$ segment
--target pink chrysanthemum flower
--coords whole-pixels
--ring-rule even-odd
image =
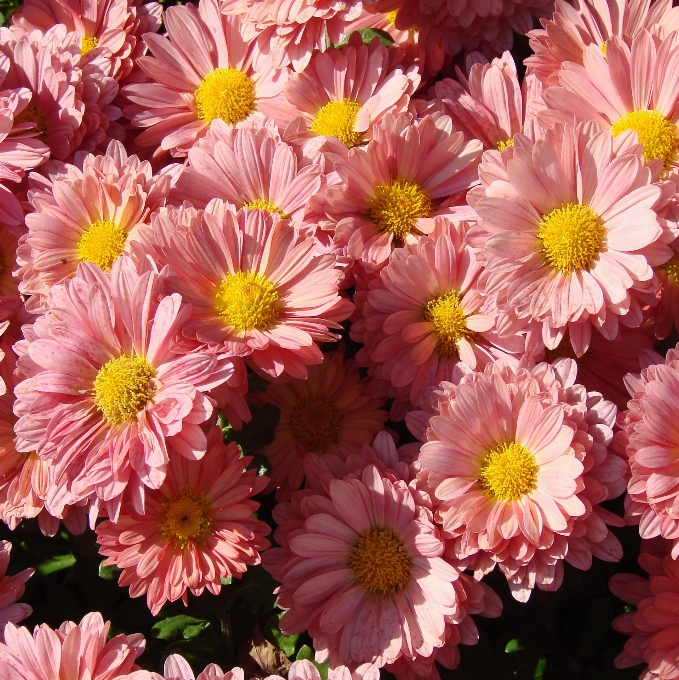
[[[447,78],[434,84],[434,93],[442,102],[446,111],[452,118],[456,129],[464,131],[468,138],[482,140],[485,149],[497,149],[501,151],[513,144],[513,134],[521,133],[532,139],[538,138],[541,127],[536,115],[541,106],[542,87],[535,76],[527,76],[520,85],[513,57],[506,51],[501,58],[496,58],[490,63],[473,63],[467,81],[459,70],[460,82]]]
[[[123,569],[118,584],[130,587],[130,597],[146,595],[149,608],[155,617],[165,602],[181,599],[188,606],[188,590],[198,596],[206,589],[216,595],[221,591],[221,577],[241,577],[250,565],[260,564],[260,552],[271,545],[265,537],[270,531],[268,525],[252,516],[260,504],[250,499],[267,485],[269,479],[257,476],[256,470],[243,471],[252,458],[241,456],[238,446],[234,443],[224,446],[222,429],[213,426],[208,435],[207,452],[198,463],[177,455],[171,458],[164,482],[159,489],[147,492],[144,513],[139,512],[129,500],[124,501],[117,522],[105,521],[96,527],[97,541],[107,566],[117,565]]]
[[[108,640],[110,622],[104,622],[100,612],[86,614],[79,624],[67,620],[56,631],[44,624],[35,627],[33,635],[24,627],[17,627],[11,623],[6,625],[4,644],[0,644],[0,665],[9,677],[24,680],[105,680],[121,678],[139,669],[134,661],[144,650],[145,642],[142,634],[117,635]]]
[[[275,214],[260,210],[235,211],[218,199],[200,217],[200,222],[190,229],[181,226],[169,239],[159,235],[155,253],[159,261],[170,266],[173,274],[168,280],[168,289],[180,292],[184,300],[192,305],[191,317],[183,330],[184,334],[210,350],[245,357],[252,369],[275,378],[284,373],[303,380],[307,379],[307,366],[322,363],[323,356],[317,343],[337,340],[338,336],[329,329],[340,329],[339,323],[351,314],[354,305],[339,296],[338,286],[341,275],[333,255],[316,255],[314,240],[297,232]]]
[[[32,612],[32,608],[28,605],[16,601],[24,595],[25,583],[33,574],[34,570],[29,568],[11,576],[6,575],[9,564],[12,545],[9,541],[2,540],[0,544],[0,642],[3,638],[3,630],[8,622],[17,623],[29,616]]]
[[[481,171],[490,180],[470,193],[468,199],[483,221],[470,232],[470,242],[480,247],[487,266],[478,286],[497,301],[498,307],[521,319],[531,318],[541,325],[544,344],[550,348],[556,347],[567,330],[577,355],[583,354],[589,345],[592,326],[611,341],[617,337],[620,324],[636,328],[643,320],[641,305],[636,293],[654,292],[653,267],[669,259],[672,251],[660,241],[663,233],[654,209],[662,202],[662,188],[654,183],[637,144],[621,155],[613,156],[613,138],[609,130],[592,133],[587,125],[557,125],[541,140],[533,142],[521,134],[514,137],[515,146],[502,153],[503,167],[482,164]]]
[[[124,110],[133,127],[149,128],[135,139],[135,143],[142,147],[149,147],[157,154],[170,151],[175,155],[184,156],[198,138],[205,134],[212,120],[219,119],[230,125],[237,125],[254,117],[263,120],[268,116],[280,125],[286,124],[295,115],[282,98],[282,89],[287,77],[287,70],[277,70],[269,58],[253,66],[253,48],[241,35],[241,18],[222,14],[223,3],[218,0],[200,0],[197,7],[191,4],[169,8],[164,14],[167,36],[145,34],[144,39],[153,56],[142,56],[136,62],[153,82],[127,85],[122,92],[133,104]]]
[[[49,179],[33,174],[33,189],[29,191],[29,198],[34,211],[26,216],[27,233],[21,240],[17,254],[20,293],[30,296],[26,308],[35,314],[44,311],[50,287],[73,277],[80,262],[89,262],[109,272],[113,264],[129,247],[129,243],[152,211],[163,205],[170,190],[170,178],[166,175],[153,175],[150,163],[128,155],[120,142],[112,141],[104,156],[86,155],[79,166],[69,165],[62,167]]]
[[[394,250],[388,262],[370,288],[363,309],[363,323],[359,325],[360,339],[352,326],[352,337],[366,343],[357,356],[358,364],[369,367],[369,375],[388,381],[398,389],[407,389],[412,404],[418,406],[426,388],[452,379],[456,364],[463,362],[472,369],[480,369],[501,356],[522,355],[525,348],[525,336],[519,333],[504,339],[498,337],[493,316],[484,309],[484,301],[475,284],[482,269],[474,251],[464,241],[468,226],[464,223],[457,227],[448,219],[442,216],[435,219],[437,226],[431,234],[422,237],[414,244]]]
[[[344,349],[340,348],[332,353],[325,354],[323,365],[309,367],[307,380],[292,379],[288,382],[269,384],[260,401],[275,404],[280,410],[280,419],[274,433],[275,440],[261,450],[271,465],[271,487],[277,488],[276,497],[280,500],[288,500],[291,493],[300,487],[304,478],[304,458],[309,451],[319,454],[330,453],[341,456],[359,452],[364,444],[370,443],[388,418],[388,413],[380,408],[384,400],[372,399],[366,395],[365,380],[360,378],[358,370],[353,360],[344,361]]]
[[[51,488],[46,505],[53,516],[62,517],[63,507],[86,498],[92,505],[92,518],[103,503],[110,519],[116,520],[123,492],[128,487],[138,508],[143,511],[144,487],[158,489],[164,480],[171,446],[173,453],[194,460],[203,456],[208,442],[201,425],[212,416],[215,404],[205,393],[226,381],[235,369],[228,358],[205,352],[177,354],[173,344],[192,311],[177,294],[163,296],[163,277],[150,270],[139,273],[126,255],[114,262],[110,275],[90,263],[81,263],[75,277],[51,289],[49,301],[50,311],[37,320],[18,364],[26,378],[15,388],[17,451],[35,452],[69,477],[68,489]]]
[[[312,164],[302,167],[292,146],[282,141],[278,130],[272,123],[234,129],[220,120],[214,120],[205,136],[196,142],[188,154],[188,163],[179,178],[171,197],[177,203],[188,201],[198,208],[204,208],[212,199],[219,198],[239,208],[262,209],[289,219],[294,227],[301,227],[310,210],[310,202],[325,191],[325,177],[319,164]]]
[[[594,45],[606,53],[608,40],[615,36],[630,45],[635,37],[644,28],[661,37],[679,29],[679,8],[672,8],[672,0],[609,0],[603,3],[596,0],[556,0],[554,13],[551,18],[540,19],[543,28],[529,31],[530,45],[534,53],[525,60],[529,73],[534,73],[545,85],[559,86],[559,70],[565,61],[583,65],[585,49],[590,45]]]
[[[476,181],[478,171],[477,162],[483,146],[478,140],[465,142],[463,133],[455,131],[449,116],[428,115],[417,121],[408,114],[394,116],[388,112],[380,125],[373,127],[373,139],[367,146],[350,149],[345,157],[333,156],[336,171],[342,182],[327,189],[328,212],[336,223],[335,241],[344,247],[348,256],[355,260],[360,260],[367,269],[376,268],[387,260],[393,247],[416,242],[418,236],[434,229],[433,214],[453,195],[465,191]]]
[[[77,134],[83,121],[85,109],[79,85],[81,75],[77,69],[73,73],[73,65],[67,54],[61,61],[53,46],[61,42],[63,27],[57,26],[44,34],[38,30],[22,36],[8,28],[0,28],[0,52],[9,59],[10,65],[0,86],[4,89],[26,88],[30,93],[30,99],[23,95],[14,112],[15,131],[32,133],[48,146],[53,157],[59,160],[66,160],[77,147],[81,139]],[[24,125],[16,127],[20,123]]]
[[[463,377],[458,385],[442,384],[419,456],[424,480],[437,500],[437,515],[447,539],[446,556],[475,569],[478,575],[491,571],[497,563],[507,578],[514,598],[526,602],[535,586],[552,592],[560,586],[563,576],[563,559],[580,569],[589,570],[593,555],[608,561],[619,561],[623,549],[606,525],[622,526],[622,520],[598,505],[624,492],[626,463],[619,457],[608,453],[616,411],[615,405],[575,384],[576,365],[571,360],[553,368],[543,362],[531,370],[526,367],[514,369],[500,361],[488,365],[483,373],[477,372]]]
[[[642,543],[642,552],[638,559],[640,567],[649,573],[650,579],[631,574],[616,574],[610,579],[609,587],[613,594],[637,609],[619,616],[613,622],[614,630],[631,637],[613,663],[618,668],[626,668],[643,663],[648,664],[639,676],[640,680],[676,680],[679,676],[679,618],[675,603],[679,595],[679,564],[669,554],[662,557],[646,552]]]
[[[619,415],[618,421],[621,431],[616,434],[616,442],[621,452],[627,453],[631,470],[625,506],[628,523],[638,523],[641,538],[661,536],[672,541],[672,555],[675,560],[679,554],[679,515],[675,502],[679,488],[679,466],[674,452],[679,441],[679,432],[676,427],[676,416],[679,411],[679,350],[675,348],[669,350],[663,364],[659,355],[653,355],[653,360],[660,362],[643,368],[640,374],[629,374],[625,381],[631,397],[627,410]]]
[[[655,269],[659,284],[656,295],[658,301],[657,308],[653,310],[654,334],[659,339],[666,339],[676,327],[679,331],[679,238],[669,244],[673,254],[670,260]],[[631,372],[639,372],[633,370]]]
[[[141,36],[145,33],[159,31],[162,18],[162,6],[157,2],[150,2],[119,0],[108,1],[100,0],[69,0],[65,3],[54,0],[27,0],[12,15],[10,24],[27,32],[37,29],[45,32],[57,24],[64,24],[69,32],[76,33],[80,41],[81,67],[93,62],[110,61],[112,67],[109,74],[118,81],[123,81],[132,71],[135,59],[143,55],[145,48]]]
[[[329,44],[337,44],[344,32],[346,23],[358,17],[363,9],[360,0],[302,0],[296,3],[285,0],[271,0],[263,3],[258,0],[227,0],[225,11],[233,15],[241,16],[243,23],[243,40],[256,43],[256,56],[257,61],[271,60],[277,70],[290,64],[298,73],[306,68],[314,50],[325,51]]]
[[[674,33],[661,41],[645,29],[640,29],[629,46],[616,35],[606,42],[606,56],[597,45],[589,45],[584,52],[582,63],[565,62],[559,74],[561,87],[548,88],[542,95],[548,106],[570,119],[574,117],[580,121],[594,121],[612,133],[617,148],[631,141],[642,143],[644,158],[656,173],[666,172],[677,165],[679,145],[679,83],[670,75],[672,66],[679,57],[679,50]]]
[[[286,137],[303,144],[307,155],[327,144],[329,149],[337,145],[337,140],[349,148],[357,146],[372,138],[373,127],[389,112],[394,115],[406,112],[412,95],[419,85],[420,76],[415,65],[405,69],[392,65],[389,52],[376,37],[369,45],[363,43],[360,34],[356,33],[351,36],[347,45],[340,49],[330,49],[323,53],[316,53],[302,73],[292,75],[284,89],[286,100],[299,111],[300,117],[294,120],[286,132]]]

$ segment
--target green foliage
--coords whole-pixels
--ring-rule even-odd
[[[322,680],[327,680],[328,672],[328,662],[320,664],[315,661],[313,649],[308,645],[305,644],[301,647],[296,656],[296,660],[301,660],[305,659],[308,660],[315,665],[318,670]]]
[[[150,629],[154,638],[165,640],[175,640],[181,637],[186,640],[190,640],[198,635],[210,625],[209,620],[199,619],[186,615],[177,615],[159,621]]]
[[[271,615],[264,627],[263,632],[266,638],[279,647],[285,654],[289,658],[293,658],[295,653],[300,636],[298,635],[284,635],[280,630],[279,626],[280,620],[283,616],[283,612],[278,612]]]
[[[394,44],[394,40],[389,33],[381,29],[375,28],[366,28],[355,31],[361,36],[362,41],[366,44],[370,44],[373,39],[377,37],[382,45],[388,47]],[[340,48],[348,44],[350,38],[353,33],[343,36],[339,43],[334,46]]]

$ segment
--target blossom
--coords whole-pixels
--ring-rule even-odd
[[[307,379],[307,365],[322,363],[323,355],[316,343],[336,340],[338,336],[330,331],[341,327],[337,324],[350,315],[353,305],[338,295],[338,283],[341,276],[333,255],[315,255],[315,241],[309,236],[299,234],[277,215],[260,210],[233,211],[222,201],[216,200],[200,216],[197,224],[190,229],[179,226],[171,236],[158,235],[159,243],[155,251],[158,261],[169,265],[172,271],[167,283],[170,290],[180,292],[184,300],[192,305],[191,315],[183,330],[184,335],[213,352],[226,352],[230,355],[244,357],[252,368],[265,375],[277,377],[285,373],[292,378]]]
[[[267,2],[260,2],[256,0],[232,0],[226,4],[225,12],[243,17],[243,39],[247,42],[255,41],[257,51],[257,58],[261,60],[273,60],[274,67],[279,69],[291,64],[295,71],[304,71],[315,50],[326,51],[329,42],[335,44],[339,42],[346,22],[356,18],[361,12],[362,4],[356,0],[303,0],[299,2],[291,3],[286,0],[274,0]]]
[[[253,66],[253,49],[242,36],[240,17],[223,15],[219,0],[200,0],[197,7],[191,4],[168,8],[164,15],[167,37],[146,33],[144,40],[153,56],[141,56],[136,63],[153,82],[128,84],[122,93],[133,103],[124,110],[134,127],[149,128],[136,138],[135,143],[141,147],[150,147],[157,154],[170,151],[175,155],[184,156],[193,143],[206,132],[212,119],[220,119],[230,125],[237,125],[251,118],[263,119],[269,116],[281,125],[287,123],[293,115],[282,99],[282,87],[287,77],[286,70],[276,69],[269,58]]]
[[[282,141],[278,130],[272,123],[262,126],[257,123],[251,127],[233,128],[219,119],[215,119],[204,137],[198,140],[188,152],[188,163],[181,174],[172,195],[174,202],[188,201],[198,208],[204,208],[212,199],[219,198],[239,208],[263,209],[289,219],[297,227],[303,226],[310,211],[310,201],[325,190],[325,177],[319,164],[312,164],[302,167],[292,146]]]
[[[26,604],[16,602],[24,594],[25,582],[33,575],[34,570],[29,568],[11,576],[6,575],[12,548],[12,543],[2,540],[0,544],[0,640],[2,640],[2,632],[8,622],[17,623],[29,616],[32,612],[32,608]]]
[[[270,546],[265,537],[270,531],[268,525],[251,516],[260,505],[250,498],[262,491],[269,481],[266,477],[258,477],[255,470],[243,471],[251,461],[250,457],[241,457],[239,447],[233,442],[225,447],[221,428],[214,426],[208,434],[207,451],[200,461],[190,461],[180,455],[171,457],[164,483],[157,489],[147,493],[144,513],[139,512],[131,501],[124,500],[116,523],[106,520],[96,527],[97,541],[107,566],[117,565],[123,569],[118,584],[130,587],[130,595],[135,598],[146,594],[148,606],[155,617],[165,602],[180,599],[188,606],[188,590],[198,596],[206,589],[216,595],[221,589],[221,578],[241,577],[248,567],[262,561],[258,552]]]
[[[669,259],[672,252],[661,241],[663,232],[654,209],[662,202],[662,188],[652,181],[651,173],[636,145],[614,157],[612,134],[607,130],[592,133],[585,124],[575,126],[558,124],[541,139],[534,142],[515,134],[515,146],[506,150],[498,162],[482,166],[481,172],[490,178],[486,185],[470,192],[469,199],[482,221],[470,234],[470,242],[482,248],[487,267],[478,285],[482,291],[496,299],[499,308],[520,319],[533,318],[542,328],[543,344],[554,349],[568,330],[576,355],[582,355],[589,345],[593,326],[608,340],[616,339],[621,324],[637,328],[643,320],[639,295],[654,291],[652,267]]]
[[[31,296],[27,303],[27,310],[36,313],[44,310],[50,287],[73,277],[80,262],[89,262],[109,272],[115,260],[126,252],[140,225],[147,220],[150,212],[163,205],[170,190],[170,178],[166,175],[153,175],[150,163],[128,155],[120,142],[111,141],[104,156],[86,155],[79,166],[65,165],[49,179],[34,175],[29,198],[34,211],[26,216],[27,234],[22,237],[17,254],[20,293]]]
[[[328,453],[343,456],[359,452],[364,444],[371,442],[388,417],[387,412],[380,409],[383,400],[372,399],[366,395],[365,380],[360,378],[357,367],[353,360],[344,361],[344,349],[340,348],[331,353],[325,354],[323,364],[309,367],[307,380],[292,379],[285,383],[270,383],[260,401],[273,404],[280,409],[280,420],[274,432],[275,440],[261,450],[272,467],[271,486],[277,488],[277,499],[288,500],[291,493],[301,486],[305,473],[303,463],[306,454],[311,451],[321,455]]]
[[[575,384],[576,364],[569,360],[553,368],[544,363],[516,369],[500,361],[488,365],[483,373],[476,372],[463,377],[457,386],[446,382],[433,397],[434,414],[429,421],[419,458],[424,482],[437,500],[436,517],[443,527],[447,556],[475,569],[478,576],[498,566],[507,578],[514,598],[526,602],[535,586],[551,592],[561,586],[564,559],[581,570],[590,569],[593,554],[606,561],[619,561],[623,549],[606,525],[622,526],[622,520],[598,504],[624,492],[625,461],[608,452],[616,410],[613,404]]]
[[[609,0],[605,3],[600,3],[595,0],[576,0],[570,3],[565,0],[556,0],[554,12],[551,18],[541,18],[542,29],[535,29],[529,32],[530,45],[534,53],[525,60],[529,72],[534,74],[547,85],[559,86],[559,69],[566,61],[582,65],[586,48],[593,44],[607,54],[608,40],[616,36],[630,45],[640,30],[646,29],[662,38],[679,28],[679,10],[666,0],[655,0],[651,2],[632,0]]]
[[[465,142],[463,132],[455,132],[450,117],[427,115],[417,121],[408,114],[394,115],[387,113],[380,125],[373,127],[373,138],[366,147],[351,148],[345,157],[333,157],[334,167],[342,183],[327,188],[328,212],[336,223],[335,239],[352,259],[361,261],[367,269],[376,268],[387,260],[393,247],[415,242],[420,234],[432,232],[434,225],[433,215],[451,195],[464,192],[477,178],[477,160],[481,152],[481,143],[477,140]]]
[[[68,620],[55,630],[44,624],[35,627],[33,635],[24,627],[16,627],[12,622],[6,625],[4,643],[0,643],[0,665],[6,676],[26,680],[104,680],[124,677],[140,668],[133,662],[144,651],[145,641],[141,634],[117,635],[107,640],[111,622],[104,622],[100,613],[94,612],[85,615],[78,625]]]
[[[650,576],[650,580],[637,575],[622,573],[616,574],[611,578],[609,586],[613,594],[625,602],[636,607],[636,611],[621,614],[613,622],[614,630],[631,637],[625,643],[623,651],[616,657],[614,663],[617,668],[625,668],[642,663],[648,664],[640,676],[641,680],[669,680],[679,677],[679,636],[677,632],[678,619],[674,603],[679,593],[679,565],[670,555],[658,556],[646,551],[642,543],[642,551],[638,559],[640,565]]]
[[[90,263],[81,263],[75,277],[50,289],[49,311],[35,322],[18,364],[26,378],[15,388],[17,451],[34,452],[68,477],[68,485],[51,488],[45,505],[53,516],[61,517],[64,506],[86,499],[91,505],[91,518],[103,504],[111,521],[117,518],[123,492],[127,486],[141,512],[144,506],[144,488],[158,489],[165,478],[170,452],[194,460],[204,456],[208,440],[200,425],[211,417],[216,403],[205,393],[226,381],[233,373],[233,364],[225,357],[205,352],[183,353],[172,345],[191,313],[178,294],[163,295],[163,278],[151,269],[137,271],[127,255],[116,260],[109,275]]]
[[[348,148],[357,146],[372,138],[373,127],[389,112],[394,115],[406,112],[412,95],[419,85],[420,77],[415,65],[405,69],[391,65],[388,49],[380,43],[379,38],[375,38],[366,46],[358,33],[354,33],[344,47],[316,53],[302,73],[292,75],[284,88],[285,98],[300,114],[286,131],[286,136],[297,143],[305,142],[305,152],[309,153],[311,148],[322,148],[325,143],[331,150],[338,140]]]

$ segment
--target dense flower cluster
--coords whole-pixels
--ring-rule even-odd
[[[108,570],[155,616],[169,603],[214,595],[222,608],[250,567],[275,581],[280,636],[306,635],[313,650],[282,667],[290,680],[337,680],[379,680],[381,668],[399,680],[438,679],[438,667],[457,668],[461,646],[478,642],[475,616],[500,617],[503,600],[488,584],[488,574],[519,602],[561,587],[566,568],[588,571],[595,560],[619,562],[624,550],[616,532],[627,524],[644,540],[640,563],[651,579],[616,573],[610,590],[635,609],[617,617],[614,628],[630,637],[616,665],[645,664],[644,680],[679,680],[679,7],[666,0],[206,0],[162,4],[137,0],[25,0],[0,31],[0,519],[12,530],[31,519],[45,536],[90,533]],[[19,602],[32,569],[6,576],[11,544],[0,542],[0,673],[8,680],[245,680],[251,670],[208,665],[197,677],[185,657],[170,654],[161,675],[135,665],[145,645],[140,633],[114,635],[99,612],[60,626],[17,627],[32,609]],[[511,54],[514,33],[526,35],[533,53],[521,65]]]

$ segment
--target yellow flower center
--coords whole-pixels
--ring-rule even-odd
[[[96,220],[81,236],[76,247],[78,257],[80,261],[93,263],[105,271],[110,271],[114,262],[124,252],[127,236],[127,232],[111,220]]]
[[[289,413],[289,425],[295,440],[302,444],[310,451],[317,453],[325,453],[338,442],[344,415],[329,398],[321,395],[310,395],[296,402]]]
[[[361,107],[359,102],[347,99],[341,101],[330,101],[319,110],[310,128],[316,135],[336,137],[349,148],[357,146],[363,142],[364,134],[354,131],[357,115]]]
[[[252,210],[257,209],[266,211],[271,214],[278,214],[282,219],[287,217],[280,208],[271,202],[265,199],[256,199],[252,201],[244,206],[245,207]]]
[[[679,142],[676,125],[656,110],[641,110],[628,113],[619,119],[611,128],[612,134],[616,136],[625,131],[630,130],[636,131],[640,142],[643,147],[643,154],[646,162],[660,158],[663,162],[663,168],[666,172],[674,163],[679,149]]]
[[[349,563],[357,582],[369,595],[383,598],[390,597],[402,591],[409,585],[411,578],[411,560],[404,544],[390,528],[372,527],[360,537],[350,553]]]
[[[457,343],[461,338],[469,339],[473,334],[468,328],[466,321],[467,316],[460,305],[460,293],[454,290],[442,294],[429,301],[424,308],[424,320],[432,324],[437,337],[437,344],[436,348],[440,356],[457,356]]]
[[[195,94],[196,106],[198,110],[198,118],[208,123],[217,118],[224,120],[228,124],[233,125],[244,120],[256,110],[256,94],[254,82],[248,75],[239,70],[231,68],[218,68],[203,78]]]
[[[562,206],[553,210],[542,218],[537,236],[542,243],[542,253],[547,263],[552,267],[565,274],[569,274],[576,270],[583,270],[591,268],[604,246],[606,232],[600,218],[588,206],[579,204],[562,204]]]
[[[164,500],[160,508],[160,513],[162,520],[158,527],[159,533],[178,550],[187,550],[192,543],[203,543],[210,533],[213,519],[210,514],[211,506],[203,493],[194,493],[191,489],[186,489],[177,497]]]
[[[418,219],[432,216],[432,204],[427,192],[415,182],[407,179],[395,179],[388,184],[376,186],[372,197],[368,202],[368,213],[371,220],[382,233],[393,233],[398,244],[404,242],[406,236],[416,230],[414,225]]]
[[[279,318],[279,295],[274,285],[261,273],[250,271],[240,271],[233,274],[228,274],[218,287],[216,294],[216,310],[227,325],[240,332],[253,330],[266,331],[275,325]]]
[[[48,132],[48,128],[46,118],[38,109],[34,103],[30,102],[24,109],[23,111],[14,117],[14,124],[29,123],[34,123],[35,125],[34,131],[38,133],[36,136],[40,139],[45,139]]]
[[[496,149],[501,152],[502,152],[508,148],[514,146],[514,142],[513,138],[510,138],[504,141],[499,141],[496,145]]]
[[[679,255],[674,255],[669,261],[660,267],[661,270],[664,271],[667,277],[671,282],[675,284],[679,284]]]
[[[109,425],[116,426],[134,419],[138,412],[144,408],[153,395],[154,391],[151,381],[155,374],[155,370],[144,357],[123,355],[109,361],[100,368],[93,384],[94,403]]]
[[[607,59],[607,41],[604,41],[601,45],[601,50],[605,58],[606,57]]]
[[[510,442],[499,446],[493,449],[486,455],[481,464],[479,479],[482,487],[495,499],[508,501],[517,500],[537,488],[537,474],[539,469],[534,457],[528,450],[515,442]]]
[[[81,56],[85,55],[98,46],[98,37],[91,37],[83,36],[81,43]]]

